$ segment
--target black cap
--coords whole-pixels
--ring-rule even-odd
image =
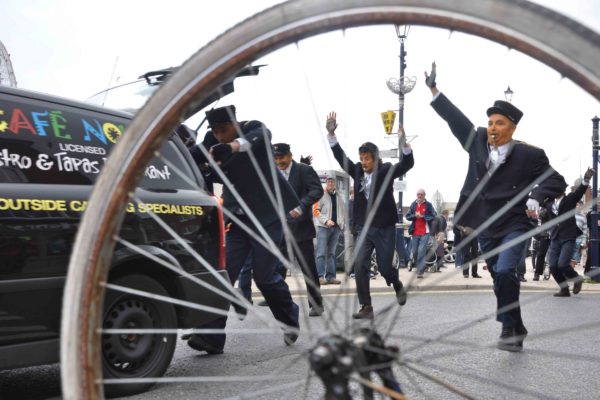
[[[371,153],[375,159],[379,157],[379,150],[378,148],[374,143],[370,142],[364,142],[358,149],[359,153]]]
[[[497,100],[492,107],[488,108],[487,113],[488,117],[494,114],[500,114],[505,116],[511,121],[517,125],[524,113],[509,102],[500,100]]]
[[[280,156],[290,154],[290,145],[285,143],[278,143],[273,145],[273,151],[275,156]]]
[[[236,110],[234,105],[230,105],[222,107],[213,109],[206,112],[206,118],[210,127],[212,127],[219,124],[235,122],[236,120]]]

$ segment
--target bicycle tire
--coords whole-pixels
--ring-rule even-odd
[[[595,98],[600,100],[600,37],[597,33],[570,19],[536,4],[518,0],[483,0],[476,2],[437,0],[336,0],[325,2],[318,0],[297,0],[275,6],[240,23],[214,40],[189,59],[149,101],[135,118],[127,133],[113,151],[95,187],[78,233],[72,256],[65,291],[61,337],[61,348],[63,395],[65,399],[95,399],[103,397],[102,386],[95,383],[102,373],[97,330],[101,327],[100,305],[104,295],[104,289],[96,283],[106,279],[114,242],[113,238],[122,220],[128,193],[136,186],[141,171],[166,137],[189,112],[195,103],[216,89],[221,82],[243,66],[280,47],[317,34],[355,26],[387,23],[435,26],[469,33],[501,43],[536,58],[572,80]],[[504,15],[500,21],[496,15]]]

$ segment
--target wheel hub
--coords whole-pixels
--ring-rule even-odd
[[[102,346],[104,357],[112,368],[120,370],[130,370],[137,369],[146,362],[148,355],[152,353],[152,348],[156,345],[157,335],[121,334],[123,335],[103,335],[102,342]],[[104,329],[150,329],[154,327],[154,320],[152,311],[147,305],[137,300],[128,299],[120,302],[113,306],[110,311],[106,314],[104,324]]]

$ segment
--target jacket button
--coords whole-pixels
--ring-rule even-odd
[[[513,189],[516,189],[517,188],[516,185],[513,185]]]

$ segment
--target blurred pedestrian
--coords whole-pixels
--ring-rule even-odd
[[[412,258],[417,268],[417,278],[423,278],[426,265],[427,253],[431,247],[431,229],[430,225],[436,215],[433,205],[425,199],[426,194],[425,190],[421,188],[416,191],[417,199],[412,202],[406,215],[406,219],[410,221],[409,232],[411,239]]]
[[[312,215],[312,207],[323,195],[323,189],[319,178],[315,170],[309,165],[305,163],[297,163],[293,158],[290,145],[286,143],[278,143],[273,145],[273,152],[276,165],[294,190],[300,201],[300,205],[289,212],[290,219],[288,224],[293,242],[288,244],[292,247],[293,253],[301,268],[307,289],[309,306],[309,316],[320,316],[323,312],[323,304],[315,259],[315,251],[313,241],[316,233]],[[288,254],[288,246],[282,242],[282,249],[285,258],[289,259]]]
[[[547,207],[551,217],[557,221],[550,231],[550,244],[548,257],[550,269],[552,275],[559,287],[559,291],[553,295],[556,297],[570,297],[568,280],[573,281],[573,294],[578,294],[582,288],[583,279],[573,268],[570,263],[577,237],[582,233],[578,227],[574,215],[563,220],[560,217],[573,212],[576,208],[577,204],[589,186],[589,181],[596,171],[592,168],[588,168],[580,185],[572,193],[559,195]]]
[[[458,236],[458,242],[460,245],[460,249],[456,252],[461,254],[460,258],[461,262],[460,266],[464,278],[469,278],[469,266],[471,269],[471,276],[474,278],[482,278],[478,273],[479,247],[477,237],[473,235],[473,229],[469,227],[465,227],[461,225],[455,225],[456,228],[455,241]]]
[[[571,264],[572,268],[574,268],[581,263],[582,259],[587,247],[588,230],[586,218],[583,212],[583,201],[579,200],[577,203],[575,215],[576,224],[579,229],[581,233],[576,239],[573,254],[571,260]]]
[[[317,236],[316,263],[320,284],[341,284],[340,280],[336,279],[336,262],[335,251],[340,237],[343,233],[345,226],[345,222],[346,210],[344,201],[340,194],[336,191],[335,179],[332,177],[327,177],[325,185],[325,190],[323,195],[315,205],[313,214],[317,232]]]
[[[432,272],[441,272],[441,270],[444,266],[444,259],[447,233],[447,219],[449,214],[448,210],[444,210],[435,217],[431,224],[432,235],[435,239],[435,248],[436,262],[434,266],[432,266]]]
[[[328,133],[327,137],[334,156],[343,170],[347,172],[354,181],[354,193],[353,216],[358,240],[355,245],[356,257],[354,266],[357,292],[361,307],[359,311],[353,314],[354,319],[373,318],[373,310],[370,293],[370,280],[368,272],[371,254],[375,248],[379,271],[385,279],[388,286],[393,285],[398,303],[402,306],[406,301],[406,292],[399,278],[398,270],[392,267],[393,254],[395,247],[395,225],[398,221],[397,208],[393,193],[393,180],[402,176],[415,165],[412,150],[407,142],[401,150],[403,157],[399,163],[394,164],[381,162],[378,146],[370,142],[363,143],[358,150],[360,162],[355,163],[348,158],[338,142],[335,132],[337,126],[336,113],[332,112],[327,116],[326,127]],[[404,131],[401,125],[398,133],[401,140]]]
[[[539,281],[539,279],[544,273],[546,262],[546,258],[550,243],[550,234],[549,229],[544,229],[533,237],[537,244],[533,259],[534,267],[534,274],[533,281]],[[543,204],[539,211],[538,220],[539,220],[538,224],[541,226],[548,222],[550,215],[545,206],[545,204]]]
[[[436,86],[436,70],[433,62],[431,74],[425,73],[426,83],[433,96],[432,107],[448,124],[451,131],[469,155],[468,171],[461,193],[466,202],[462,212],[467,213],[472,227],[478,232],[478,239],[494,281],[494,290],[497,300],[497,320],[503,325],[497,348],[508,351],[521,351],[527,332],[522,319],[519,301],[520,284],[516,269],[526,244],[520,239],[531,227],[529,218],[536,218],[539,205],[545,198],[559,196],[567,186],[563,177],[551,168],[546,154],[542,149],[511,139],[523,114],[510,102],[499,100],[487,109],[488,123],[487,128],[477,128]]]

